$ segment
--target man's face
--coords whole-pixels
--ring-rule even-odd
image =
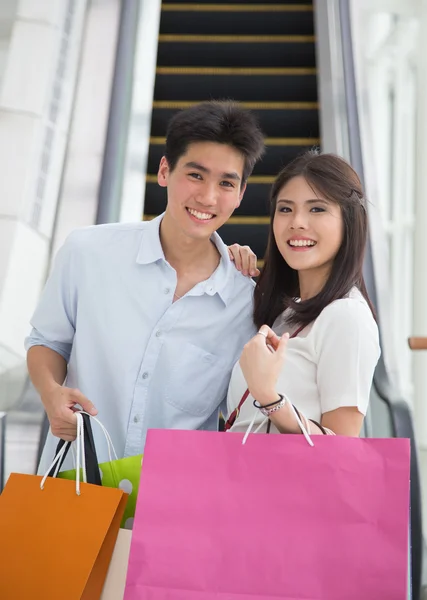
[[[178,161],[173,171],[170,170],[167,160],[163,157],[160,164],[158,175],[158,183],[163,187],[167,187],[168,195],[168,203],[165,216],[174,221],[174,226],[188,237],[194,239],[209,239],[213,233],[227,221],[233,212],[240,205],[246,185],[242,185],[242,177],[244,165],[244,158],[237,150],[230,146],[211,142],[197,142],[189,145],[187,151]]]

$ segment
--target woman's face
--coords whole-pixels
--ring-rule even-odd
[[[278,193],[273,228],[275,239],[280,252],[288,265],[299,272],[322,272],[327,277],[330,272],[334,259],[338,252],[343,238],[343,219],[339,205],[319,196],[308,184],[302,176],[297,176],[288,181]]]

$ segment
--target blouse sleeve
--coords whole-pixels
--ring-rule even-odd
[[[357,407],[360,412],[365,415],[367,410],[374,371],[380,355],[378,327],[367,304],[359,300],[350,298],[337,301],[325,308],[315,324],[315,350],[317,357],[317,382],[320,398],[322,414],[343,407]]]

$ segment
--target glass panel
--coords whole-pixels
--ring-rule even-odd
[[[3,78],[6,66],[8,51],[12,33],[13,23],[16,16],[18,0],[1,0],[0,3],[0,94],[1,92]]]

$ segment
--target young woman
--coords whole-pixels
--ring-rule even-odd
[[[309,152],[293,161],[280,172],[272,188],[271,203],[271,227],[265,265],[255,290],[254,322],[260,331],[244,348],[240,361],[234,368],[227,399],[229,418],[225,428],[234,431],[246,431],[252,424],[254,431],[301,434],[301,423],[310,434],[332,434],[358,436],[366,413],[374,371],[380,354],[378,329],[365,286],[362,272],[367,232],[367,213],[360,181],[354,170],[342,159],[334,155]]]

